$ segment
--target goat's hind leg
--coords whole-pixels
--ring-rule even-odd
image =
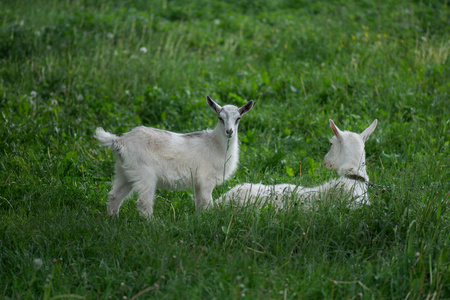
[[[115,168],[116,170],[112,190],[108,193],[107,213],[111,216],[119,214],[120,207],[124,199],[128,196],[132,189],[132,185],[128,181],[124,171],[118,161]]]
[[[157,179],[155,175],[151,170],[148,170],[139,176],[140,179],[133,184],[134,190],[138,193],[139,197],[137,201],[137,207],[139,211],[139,214],[143,217],[151,218],[153,215],[153,209],[154,201],[156,190]]]

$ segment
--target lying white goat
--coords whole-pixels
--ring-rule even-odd
[[[253,99],[240,108],[232,105],[220,106],[207,95],[207,103],[216,112],[219,121],[214,130],[208,130],[197,132],[182,134],[141,126],[136,128],[120,137],[104,131],[101,127],[96,129],[95,136],[102,146],[107,146],[113,150],[117,157],[113,187],[108,197],[107,211],[109,215],[118,214],[122,202],[133,189],[139,196],[137,203],[140,214],[147,217],[152,217],[155,192],[157,188],[171,189],[184,189],[193,188],[195,193],[195,203],[197,210],[204,208],[212,202],[212,191],[216,185],[228,179],[236,170],[239,158],[238,137],[238,124],[241,116],[253,107]]]
[[[361,134],[345,131],[341,131],[330,119],[330,124],[333,131],[334,135],[330,142],[331,148],[324,158],[324,165],[326,168],[336,170],[340,177],[315,187],[309,188],[288,184],[269,185],[246,183],[236,186],[220,197],[217,201],[219,203],[227,203],[234,200],[236,204],[241,205],[245,203],[252,204],[262,204],[269,203],[278,208],[283,207],[285,200],[294,196],[302,201],[306,200],[307,202],[332,196],[347,197],[355,204],[364,203],[369,203],[367,195],[367,189],[369,178],[366,171],[364,143],[369,137],[377,126],[377,119],[366,129]]]

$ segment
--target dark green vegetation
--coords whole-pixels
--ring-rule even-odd
[[[246,1],[198,1],[1,1],[0,5],[0,298],[23,299],[33,298],[120,299],[137,295],[165,299],[220,298],[331,299],[354,298],[395,299],[450,298],[450,219],[449,206],[450,124],[449,9],[446,1]],[[314,186],[337,175],[321,166],[332,133],[327,120],[331,117],[341,129],[361,131],[377,118],[380,124],[366,144],[370,180],[390,189],[369,189],[372,205],[352,210],[338,203],[324,203],[316,211],[225,208],[196,213],[190,192],[158,192],[153,222],[139,218],[133,199],[125,203],[119,218],[108,218],[105,203],[111,184],[114,158],[111,152],[98,146],[92,135],[97,125],[119,134],[141,124],[183,133],[215,126],[216,118],[204,100],[208,93],[221,104],[241,105],[249,98],[257,101],[255,108],[241,120],[241,165],[232,180],[214,190],[214,198],[238,182],[291,183]]]

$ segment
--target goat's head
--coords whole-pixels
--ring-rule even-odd
[[[330,124],[333,131],[334,135],[330,141],[330,146],[331,148],[324,158],[324,166],[329,169],[332,169],[337,171],[346,164],[358,164],[358,166],[365,161],[365,155],[364,144],[375,129],[378,121],[374,119],[373,123],[360,134],[347,131],[341,131],[330,118]]]
[[[252,100],[248,101],[245,105],[239,108],[233,105],[226,105],[222,107],[215,102],[207,95],[207,102],[211,108],[215,111],[218,117],[219,122],[218,126],[222,126],[224,135],[229,138],[237,135],[238,126],[241,116],[247,112],[253,107],[254,101]]]

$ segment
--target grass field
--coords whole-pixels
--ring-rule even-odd
[[[3,1],[0,8],[0,299],[133,299],[137,297],[161,299],[450,299],[450,63],[449,7],[447,1],[332,1],[328,2],[281,0],[263,1],[180,1]],[[331,117],[341,129],[361,131],[378,118],[378,127],[366,144],[368,172],[372,182],[383,187],[369,189],[371,204],[352,211],[339,201],[320,204],[316,210],[224,207],[196,213],[191,192],[158,191],[153,221],[138,217],[134,197],[125,203],[118,218],[107,217],[105,204],[110,190],[115,159],[111,151],[99,147],[92,134],[98,125],[119,135],[141,124],[183,133],[214,127],[217,119],[204,100],[209,94],[220,104],[242,105],[249,99],[257,100],[254,109],[243,117],[240,126],[240,166],[232,179],[214,189],[214,199],[240,182],[293,183],[311,187],[337,176],[321,166],[332,134],[328,121]]]

